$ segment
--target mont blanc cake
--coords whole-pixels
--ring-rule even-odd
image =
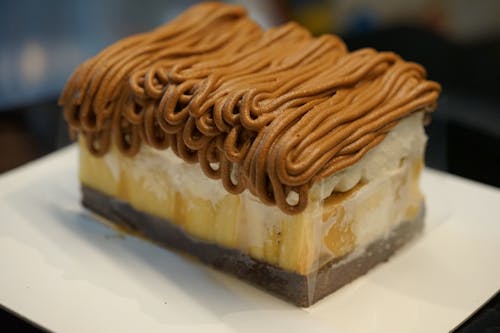
[[[151,31],[118,41],[81,65],[70,78],[60,98],[66,120],[80,147],[80,177],[84,206],[125,230],[167,247],[191,254],[207,264],[251,282],[300,306],[309,306],[387,259],[399,248],[415,236],[423,228],[424,200],[418,186],[427,136],[422,128],[436,105],[441,86],[426,79],[426,72],[420,65],[405,61],[393,53],[365,49],[349,52],[341,39],[333,35],[315,37],[294,22],[265,31],[249,18],[243,7],[213,3],[203,3],[189,9],[171,22]]]

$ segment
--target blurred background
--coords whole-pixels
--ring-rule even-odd
[[[429,78],[443,84],[443,90],[438,109],[428,130],[430,137],[427,160],[429,166],[500,187],[500,43],[500,1],[492,0],[319,0],[315,1],[295,0],[229,1],[246,5],[250,13],[262,26],[269,27],[292,19],[300,22],[316,34],[335,33],[344,38],[350,49],[372,47],[382,50],[393,50],[408,60],[419,62],[427,68]],[[19,0],[0,2],[0,173],[20,165],[69,144],[67,130],[56,102],[60,91],[74,68],[85,59],[94,55],[104,47],[127,35],[148,30],[171,19],[197,1],[131,0],[71,0]]]

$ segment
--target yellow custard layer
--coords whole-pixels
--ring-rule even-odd
[[[236,196],[224,191],[220,183],[206,178],[202,173],[191,177],[199,180],[196,185],[188,184],[182,178],[184,172],[197,173],[196,167],[177,160],[172,165],[159,154],[151,153],[151,147],[142,147],[139,156],[132,159],[121,155],[115,148],[102,158],[95,157],[88,152],[80,141],[80,179],[82,184],[128,202],[136,209],[168,220],[195,238],[227,247],[241,250],[255,258],[297,273],[306,274],[317,269],[321,265],[331,260],[362,249],[372,242],[385,236],[401,222],[413,220],[419,212],[422,200],[418,182],[422,164],[422,158],[403,158],[397,167],[384,175],[367,183],[361,181],[347,192],[335,192],[323,200],[319,194],[322,189],[317,186],[311,190],[310,201],[306,210],[298,215],[286,215],[275,207],[265,206],[246,191]]]

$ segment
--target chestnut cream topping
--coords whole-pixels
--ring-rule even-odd
[[[247,189],[267,205],[276,205],[287,214],[295,214],[304,210],[308,200],[308,190],[312,184],[355,163],[370,149],[381,142],[387,133],[403,118],[417,111],[433,111],[441,88],[439,84],[425,79],[425,70],[420,65],[404,61],[394,53],[366,49],[350,52],[337,36],[325,35],[316,38],[294,22],[265,31],[249,18],[242,7],[213,3],[205,3],[193,7],[171,22],[155,30],[121,40],[82,64],[71,76],[59,101],[72,131],[83,135],[90,152],[98,156],[107,153],[112,141],[124,155],[134,156],[142,143],[161,149],[169,148],[187,162],[198,163],[208,177],[220,179],[228,192],[239,193]],[[294,205],[285,200],[292,191],[299,195]]]

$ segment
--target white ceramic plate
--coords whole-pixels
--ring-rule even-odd
[[[121,235],[99,223],[81,207],[77,174],[77,149],[72,146],[0,177],[0,304],[54,332],[264,332],[272,330],[290,332],[445,332],[456,326],[500,288],[500,190],[431,170],[424,171],[423,187],[427,197],[427,226],[423,235],[390,260],[308,309],[297,308],[241,281],[213,270],[180,255],[157,247],[141,240]]]

